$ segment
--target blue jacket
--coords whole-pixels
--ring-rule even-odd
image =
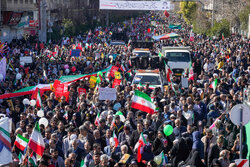
[[[199,131],[195,131],[195,133],[194,131],[192,135],[193,137],[193,144],[192,149],[198,151],[201,159],[205,158],[204,157],[204,145],[201,140],[201,135]]]

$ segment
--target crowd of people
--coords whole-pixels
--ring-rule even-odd
[[[36,158],[36,166],[79,167],[83,164],[88,167],[126,167],[161,166],[232,167],[236,166],[234,160],[239,158],[240,150],[239,126],[234,126],[229,117],[229,113],[233,106],[244,102],[244,91],[248,88],[250,71],[249,60],[249,40],[237,34],[233,34],[224,39],[220,37],[210,38],[201,34],[194,34],[194,41],[190,41],[191,26],[186,24],[177,14],[171,14],[168,19],[161,13],[152,12],[123,23],[117,23],[107,27],[99,27],[81,36],[64,38],[60,41],[53,41],[48,44],[39,43],[37,39],[33,37],[20,40],[13,40],[8,46],[10,50],[6,56],[8,60],[6,78],[0,85],[0,94],[10,93],[25,87],[51,83],[65,75],[73,75],[88,74],[105,69],[111,65],[119,67],[124,66],[125,70],[120,70],[122,77],[121,85],[116,85],[117,97],[115,101],[102,101],[98,99],[98,90],[94,87],[90,88],[89,79],[78,80],[68,84],[69,97],[57,97],[52,89],[43,93],[42,98],[42,103],[44,114],[49,123],[47,127],[41,124],[40,129],[41,133],[44,138],[45,148],[42,158]],[[192,57],[192,65],[194,72],[194,79],[189,81],[189,88],[182,88],[181,83],[176,82],[174,75],[171,83],[175,86],[174,91],[169,85],[163,92],[157,88],[153,90],[146,86],[139,89],[149,95],[157,108],[157,112],[151,114],[131,108],[131,101],[134,90],[138,89],[136,85],[130,85],[134,74],[133,65],[129,63],[132,55],[132,49],[130,45],[109,45],[112,33],[126,31],[128,36],[133,35],[138,39],[148,41],[152,35],[161,35],[173,31],[181,36],[179,38],[160,41],[155,41],[152,52],[157,54],[162,46],[190,46]],[[23,98],[31,99],[31,95],[12,98],[13,108],[9,106],[8,99],[0,99],[0,111],[12,119],[12,131],[11,136],[14,165],[35,167],[28,159],[29,155],[34,153],[28,148],[23,152],[13,144],[18,133],[29,140],[35,124],[39,119],[37,115],[40,108],[23,105]],[[242,157],[247,159],[248,148],[246,142],[246,132],[244,128],[242,148]],[[112,87],[114,78],[109,77],[102,80],[98,87]],[[136,146],[142,132],[147,144],[140,151]],[[77,47],[81,48],[81,56],[72,58],[70,50]],[[20,64],[20,57],[32,56],[33,62],[29,64]],[[166,125],[172,125],[173,132],[170,136],[165,135],[163,130]],[[168,29],[169,23],[174,24],[181,24],[182,29]],[[79,95],[78,88],[86,88],[86,93]],[[163,153],[163,157],[160,162],[155,158]],[[114,144],[114,133],[118,140],[118,145]],[[209,86],[216,80],[218,82],[216,87]],[[126,119],[121,119],[117,112],[121,112]],[[20,152],[25,156],[21,159],[17,159]],[[20,80],[16,78],[17,73],[22,75]],[[132,70],[132,76],[127,75],[127,71]],[[141,160],[138,159],[139,150],[141,154]],[[152,21],[156,24],[151,26]],[[97,116],[99,120],[96,125]]]

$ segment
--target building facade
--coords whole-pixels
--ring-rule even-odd
[[[1,13],[0,36],[0,40],[4,42],[6,41],[9,42],[13,39],[18,39],[22,38],[25,34],[35,35],[37,33],[38,29],[38,14],[37,1],[35,0],[1,0]]]

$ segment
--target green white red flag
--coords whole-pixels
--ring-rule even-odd
[[[216,79],[211,83],[210,88],[213,88],[215,90],[217,86],[218,82],[218,80]]]
[[[36,122],[35,126],[31,135],[28,145],[37,155],[42,156],[44,151],[45,147],[44,141],[40,131],[40,128],[38,122]]]
[[[22,151],[24,151],[28,144],[29,140],[29,139],[26,138],[19,134],[17,134],[16,139],[14,143],[15,146],[17,147]]]
[[[136,91],[135,89],[134,94],[132,98],[132,103],[131,107],[148,113],[153,114],[155,111],[155,106],[152,101],[150,97],[147,94],[137,90]]]

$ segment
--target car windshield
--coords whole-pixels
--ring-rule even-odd
[[[148,76],[142,75],[136,75],[134,79],[134,84],[139,84],[139,83],[143,85],[147,84],[148,83],[151,85],[161,85],[160,78],[159,76],[150,76],[146,75]]]
[[[168,61],[181,62],[190,62],[190,58],[189,53],[183,52],[168,52],[166,55],[166,56],[168,59]]]

